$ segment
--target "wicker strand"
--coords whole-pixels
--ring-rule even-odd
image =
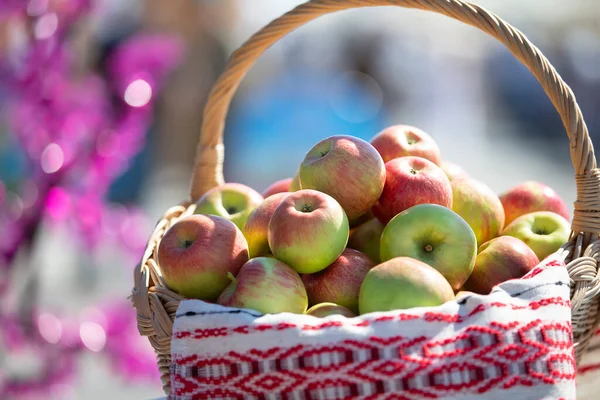
[[[149,241],[141,262],[134,271],[134,287],[131,298],[137,311],[138,328],[141,335],[147,336],[157,355],[157,360],[165,394],[170,394],[169,371],[171,359],[170,346],[172,327],[178,305],[183,298],[167,288],[156,260],[157,247],[166,230],[182,218],[193,213],[195,201],[211,188],[223,183],[223,134],[225,118],[231,101],[242,79],[260,55],[273,44],[295,29],[320,16],[345,9],[389,5],[432,11],[448,16],[480,29],[502,42],[536,77],[559,113],[569,138],[571,157],[576,176],[577,192],[570,240],[556,253],[566,262],[570,278],[573,337],[577,362],[581,359],[600,320],[599,304],[600,282],[598,267],[600,260],[600,172],[596,167],[596,161],[592,144],[580,109],[571,90],[540,51],[519,31],[495,15],[476,5],[459,0],[314,0],[303,4],[265,26],[233,53],[225,71],[214,85],[204,111],[204,117],[190,189],[190,199],[184,204],[170,208],[158,223]]]

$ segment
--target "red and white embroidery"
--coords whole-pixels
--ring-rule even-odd
[[[509,281],[499,286],[488,296],[471,296],[436,307],[371,314],[349,319],[334,315],[325,319],[293,314],[261,315],[251,310],[233,309],[191,300],[182,302],[175,322],[172,344],[171,382],[173,399],[411,399],[468,399],[472,398],[499,399],[513,398],[518,399],[574,399],[576,370],[571,334],[568,277],[564,264],[550,259],[531,272],[526,279]]]

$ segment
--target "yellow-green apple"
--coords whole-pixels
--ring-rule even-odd
[[[269,186],[263,191],[262,195],[265,199],[274,194],[284,192],[290,192],[290,186],[292,182],[292,178],[285,178],[275,182]]]
[[[409,156],[394,159],[386,163],[386,180],[384,189],[378,201],[373,208],[373,213],[384,225],[399,213],[415,205],[424,203],[435,204],[450,208],[452,207],[452,186],[441,168],[430,161],[420,157]]]
[[[539,263],[538,257],[525,243],[518,239],[511,236],[500,236],[489,241],[480,246],[473,271],[462,289],[480,294],[488,294],[494,286],[507,280],[522,277]]]
[[[385,225],[375,218],[374,218],[369,221],[364,223],[353,229],[350,233],[347,247],[358,250],[368,256],[373,262],[378,263],[380,262],[380,243],[381,235],[385,226]]]
[[[389,161],[396,158],[408,156],[415,156],[427,159],[437,165],[441,165],[441,156],[439,147],[432,137],[421,129],[412,126],[404,125],[395,125],[387,128],[375,135],[370,141],[380,154],[385,162]]]
[[[359,310],[361,315],[372,312],[380,312],[426,306],[438,306],[454,298],[454,292],[445,278],[435,269],[423,262],[409,257],[397,257],[384,262],[371,269],[367,274],[361,286],[359,300]]]
[[[558,214],[547,211],[539,211],[523,215],[512,221],[504,230],[501,234],[515,237],[521,240],[531,248],[535,253],[540,261],[559,249],[564,244],[569,240],[570,232],[570,226],[567,220]]]
[[[321,318],[324,318],[331,315],[341,315],[350,318],[357,316],[358,315],[345,307],[338,305],[334,303],[327,302],[317,304],[311,307],[307,310],[306,314]]]
[[[299,274],[289,266],[282,262],[271,257],[258,257],[250,260],[243,265],[236,276],[229,274],[231,282],[218,298],[217,303],[221,305],[231,307],[253,309],[265,314],[272,314],[285,312],[302,314],[306,312],[308,304],[307,294]]]
[[[449,208],[433,204],[421,204],[410,208],[397,215],[386,225],[381,238],[381,260],[385,261],[398,257],[409,257],[425,262],[441,273],[448,281],[454,290],[458,290],[470,276],[474,266],[477,249],[477,244],[474,232],[465,220]]]
[[[559,195],[550,187],[542,183],[534,181],[526,181],[508,190],[499,197],[503,205],[505,213],[505,225],[509,224],[518,217],[536,211],[549,211],[557,213],[567,220],[570,219],[568,207]]]
[[[269,255],[270,249],[268,239],[268,225],[275,210],[279,205],[290,193],[286,192],[276,193],[268,197],[257,207],[251,212],[247,219],[242,231],[248,243],[249,254],[250,258],[261,256]]]
[[[274,257],[286,263],[300,273],[307,274],[318,272],[334,262],[342,253],[346,246],[349,235],[349,228],[348,219],[341,205],[332,197],[319,191],[308,189],[302,189],[287,196],[275,210],[268,227],[268,240],[271,251]]]
[[[180,220],[168,229],[158,246],[158,263],[167,286],[184,297],[210,301],[214,301],[229,283],[227,273],[237,274],[241,267],[248,259],[248,245],[242,233],[236,225],[224,218],[211,215],[191,215]]]
[[[244,225],[247,218],[251,211],[263,201],[263,197],[253,189],[245,185],[237,183],[226,183],[219,186],[212,188],[201,197],[196,204],[195,214],[203,214],[220,216],[230,220],[241,229]]]
[[[457,164],[450,162],[446,161],[442,161],[441,166],[442,169],[451,182],[455,179],[469,178],[468,174],[462,167]]]
[[[305,274],[301,276],[307,291],[310,305],[327,302],[334,303],[347,308],[354,312],[358,312],[358,296],[362,282],[367,273],[375,264],[365,254],[353,249],[345,249],[338,259],[326,268],[314,274]]]
[[[451,183],[453,191],[453,197],[452,210],[461,216],[470,226],[473,230],[477,239],[478,246],[499,235],[504,227],[504,209],[498,197],[490,187],[474,179],[467,178],[453,180]]]
[[[299,170],[298,170],[292,180],[289,187],[289,192],[294,192],[298,191],[302,189],[300,182],[300,179]]]
[[[306,155],[300,167],[300,184],[303,189],[314,189],[330,195],[340,203],[350,222],[366,214],[377,201],[381,194],[385,183],[385,168],[383,160],[377,151],[367,142],[361,139],[344,135],[337,135],[325,139],[316,144]]]

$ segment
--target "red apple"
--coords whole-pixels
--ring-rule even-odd
[[[504,208],[505,214],[505,225],[509,224],[520,216],[537,211],[548,211],[556,213],[560,215],[568,221],[570,220],[569,209],[565,203],[557,193],[550,187],[542,183],[534,181],[526,181],[508,190],[500,196],[500,200]]]
[[[430,161],[419,157],[400,157],[386,163],[386,180],[384,189],[379,200],[373,208],[374,215],[385,224],[399,213],[417,204],[436,204],[450,208],[452,207],[452,186],[442,169]]]
[[[359,307],[361,315],[372,312],[382,312],[416,307],[437,306],[454,299],[454,293],[450,285],[446,280],[437,270],[421,261],[406,257],[394,258],[376,266],[369,271],[361,286],[359,300]]]
[[[268,187],[263,191],[262,195],[265,199],[274,194],[278,193],[287,192],[291,192],[290,187],[293,178],[287,178],[285,179],[279,180],[275,182]]]
[[[270,251],[268,240],[268,225],[275,210],[279,205],[290,193],[286,192],[276,193],[268,197],[255,209],[250,213],[242,231],[248,243],[249,254],[250,258],[268,255]]]
[[[443,170],[451,182],[455,179],[469,178],[468,174],[462,167],[457,164],[450,162],[446,161],[442,161],[441,166],[442,170]]]
[[[345,307],[354,312],[358,312],[358,298],[361,284],[368,271],[375,265],[367,256],[356,250],[350,249],[345,249],[341,256],[333,263],[323,270],[313,274],[306,274],[301,276],[307,291],[310,305],[330,302]]]
[[[343,252],[347,244],[349,233],[349,226],[347,217],[339,203],[332,197],[324,193],[308,189],[304,189],[288,195],[275,210],[268,227],[268,240],[272,254],[278,259],[286,263],[300,273],[315,273],[325,268],[336,260]]]
[[[452,210],[458,214],[469,224],[476,236],[478,245],[480,245],[498,236],[504,227],[504,209],[498,197],[491,188],[484,184],[473,179],[468,178],[466,179],[456,179],[451,182],[453,193],[453,197]]]
[[[237,274],[241,267],[248,259],[248,245],[241,231],[230,221],[221,217],[209,215],[193,215],[184,218],[177,222],[165,233],[158,247],[158,262],[165,281],[168,287],[184,297],[210,301],[214,301],[229,283],[226,273]]]
[[[342,306],[332,303],[321,303],[313,306],[307,310],[306,314],[311,315],[315,317],[323,318],[327,317],[331,315],[341,315],[345,317],[350,318],[357,316],[354,312]]]
[[[237,183],[226,183],[219,186],[212,188],[201,197],[196,204],[195,214],[200,214],[215,215],[223,217],[232,221],[241,229],[244,225],[247,218],[251,211],[259,205],[263,201],[263,197],[253,189],[245,185]]]
[[[381,194],[385,183],[385,168],[383,160],[377,151],[367,142],[358,138],[342,135],[330,137],[316,144],[307,154],[300,167],[300,184],[303,189],[314,189],[330,195],[340,203],[350,221],[357,219],[369,211]]]
[[[438,146],[432,137],[422,130],[413,126],[403,125],[396,125],[387,128],[378,133],[370,142],[375,147],[386,163],[396,158],[408,156],[415,156],[427,159],[437,165],[441,165],[441,154]]]
[[[289,266],[271,257],[259,257],[250,260],[243,265],[236,277],[230,274],[231,283],[218,298],[217,303],[221,305],[231,307],[253,309],[265,314],[272,314],[286,312],[304,314],[307,308],[308,301],[306,292],[299,274]]]
[[[481,246],[475,262],[475,266],[471,275],[462,289],[481,294],[488,294],[494,286],[510,279],[521,278],[539,263],[538,257],[525,243],[518,239],[510,236],[500,236],[485,243]]]
[[[380,262],[380,242],[382,233],[385,227],[386,226],[376,218],[374,218],[369,221],[362,224],[352,230],[349,237],[347,247],[360,251],[369,257],[373,262],[378,263]]]

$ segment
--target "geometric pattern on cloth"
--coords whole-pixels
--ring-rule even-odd
[[[435,307],[426,307],[369,314],[353,318],[334,316],[323,318],[285,313],[263,315],[253,310],[229,308],[196,300],[183,300],[178,310],[172,338],[171,398],[177,400],[200,399],[440,399],[575,399],[576,369],[572,339],[568,273],[563,262],[550,256],[523,278],[504,282],[486,296],[473,295]]]

